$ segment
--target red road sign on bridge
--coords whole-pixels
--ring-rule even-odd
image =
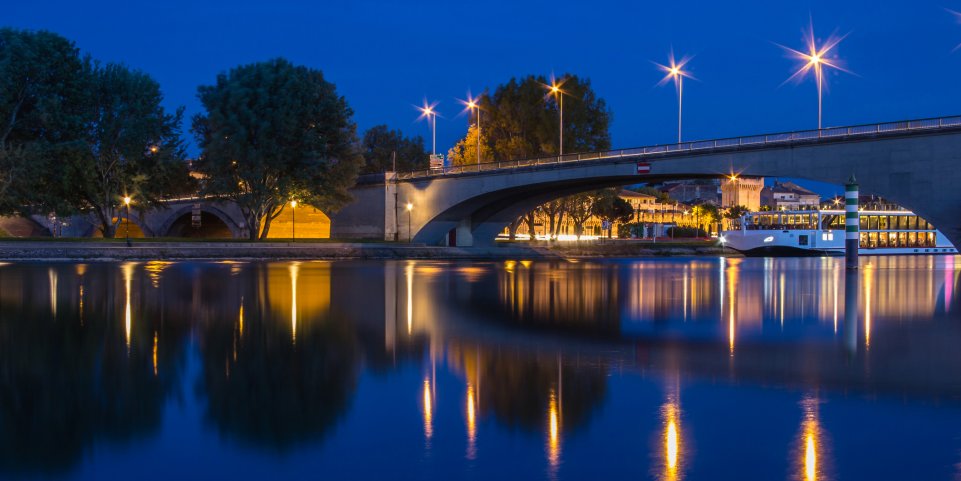
[[[638,164],[637,162],[637,174],[648,174],[650,171],[650,164],[648,163],[639,162]]]

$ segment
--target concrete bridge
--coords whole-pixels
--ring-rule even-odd
[[[331,236],[338,238],[369,238],[410,240],[417,243],[474,246],[491,244],[504,227],[536,206],[559,197],[605,187],[675,179],[718,177],[736,174],[748,176],[801,178],[842,185],[853,173],[858,179],[862,193],[881,195],[921,215],[935,225],[956,245],[961,245],[961,116],[693,142],[544,158],[450,167],[440,170],[363,177],[353,191],[355,201],[332,216]]]

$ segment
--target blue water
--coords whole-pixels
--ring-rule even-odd
[[[864,257],[857,273],[847,275],[839,259],[658,259],[591,261],[426,262],[411,261],[0,264],[0,478],[89,479],[956,479],[961,472],[961,257],[919,257]]]

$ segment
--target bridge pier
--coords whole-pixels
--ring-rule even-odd
[[[467,217],[458,224],[455,230],[455,245],[458,247],[469,247],[473,246],[473,238],[471,217]]]

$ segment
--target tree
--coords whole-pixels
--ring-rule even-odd
[[[622,223],[630,221],[634,213],[633,208],[630,203],[618,196],[616,189],[604,189],[594,194],[592,200],[591,211],[593,215],[608,223],[608,238],[612,238],[612,227],[614,223]]]
[[[575,234],[579,240],[583,232],[585,223],[591,216],[594,197],[591,193],[582,193],[565,198],[565,205],[564,210],[571,219],[575,229]]]
[[[566,205],[563,199],[556,199],[540,206],[541,211],[544,213],[548,220],[548,228],[547,232],[550,239],[553,240],[557,238],[558,230],[563,221]]]
[[[55,190],[43,181],[49,178],[47,170],[56,170],[60,165],[52,161],[51,148],[80,139],[84,132],[85,69],[89,61],[81,58],[78,50],[72,42],[56,34],[44,31],[33,32],[0,27],[0,213],[22,212],[25,206],[31,206],[53,198]]]
[[[394,161],[396,155],[396,171],[401,172],[427,169],[429,164],[428,154],[425,149],[422,136],[405,137],[400,130],[391,130],[385,125],[378,125],[366,130],[362,142],[364,165],[361,170],[362,174],[378,173],[395,170]]]
[[[448,152],[448,158],[451,165],[474,165],[478,163],[478,131],[475,125],[471,125],[468,130],[466,137],[458,141]],[[483,129],[481,129],[480,136],[480,162],[488,162],[494,157],[488,141],[488,137]]]
[[[162,106],[163,97],[158,83],[146,74],[117,64],[103,66],[93,65],[88,72],[88,127],[84,140],[59,151],[63,162],[59,170],[61,198],[72,210],[83,211],[89,209],[93,211],[104,237],[113,237],[120,222],[124,197],[130,196],[140,210],[158,204],[160,197],[175,187],[190,183],[180,131],[182,109],[169,115]]]
[[[557,154],[559,137],[559,106],[556,100],[548,96],[547,78],[530,75],[519,80],[515,78],[495,89],[493,94],[480,99],[480,108],[485,114],[485,122],[482,128],[484,135],[482,139],[490,150],[494,160],[522,159]],[[565,96],[564,111],[564,152],[605,150],[610,148],[610,136],[608,130],[611,120],[611,114],[604,100],[598,97],[592,89],[589,80],[568,74],[562,77],[562,88]]]
[[[731,220],[731,224],[733,225],[735,221],[739,221],[743,215],[744,215],[750,211],[747,207],[740,205],[735,205],[730,207],[726,210],[724,214],[724,218]]]
[[[717,223],[721,218],[718,207],[710,203],[704,203],[696,205],[692,209],[692,213],[696,219],[698,229],[702,229],[705,225],[709,226]],[[710,229],[704,229],[709,236],[710,233]]]
[[[266,238],[271,222],[293,198],[328,213],[337,209],[350,200],[349,189],[354,183],[363,159],[357,148],[356,127],[352,120],[352,110],[319,70],[294,65],[282,58],[241,66],[217,77],[216,85],[199,87],[199,98],[208,113],[194,117],[193,130],[203,150],[203,156],[197,163],[198,170],[207,176],[203,192],[225,197],[237,203],[245,219],[250,239]]]

